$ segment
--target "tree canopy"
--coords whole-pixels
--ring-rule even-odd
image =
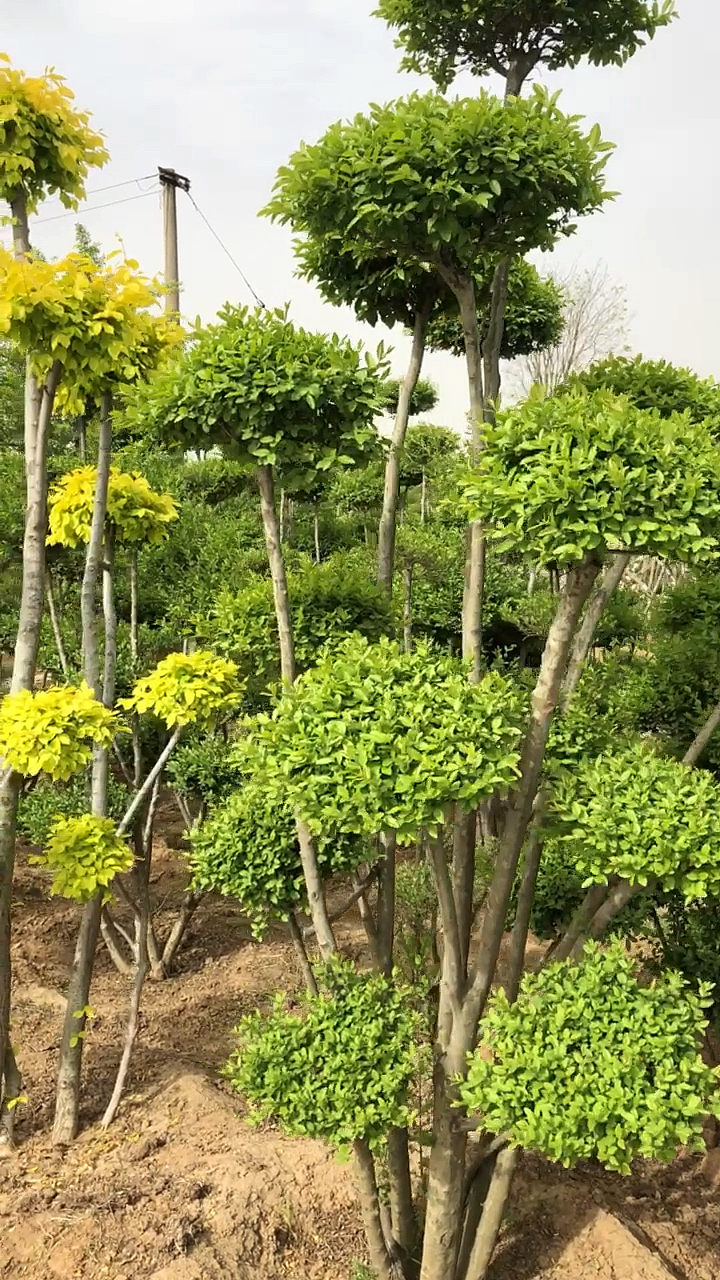
[[[603,142],[597,125],[584,135],[577,117],[564,117],[554,98],[537,89],[530,98],[505,103],[485,93],[473,99],[448,100],[436,94],[416,94],[356,116],[350,123],[336,122],[316,145],[304,145],[279,172],[273,197],[265,211],[301,234],[351,252],[361,263],[391,256],[393,272],[398,259],[470,270],[478,260],[502,254],[523,254],[536,247],[550,248],[559,236],[572,232],[574,218],[599,208],[609,196],[602,183],[609,145]]]
[[[588,5],[572,0],[380,0],[376,13],[398,32],[397,45],[404,50],[403,68],[430,75],[441,90],[445,90],[459,72],[466,69],[479,76],[492,72],[506,76],[515,67],[526,75],[540,62],[552,70],[575,65],[585,57],[594,65],[622,64],[675,16],[674,0],[606,0]]]
[[[219,446],[227,456],[249,466],[282,465],[287,480],[299,485],[336,465],[349,465],[373,449],[377,436],[372,422],[379,411],[386,370],[382,353],[377,359],[341,337],[313,333],[293,325],[284,311],[265,312],[227,306],[219,313],[218,322],[198,331],[181,358],[144,388],[134,404],[134,413],[148,431],[155,432],[169,445],[203,449]]]

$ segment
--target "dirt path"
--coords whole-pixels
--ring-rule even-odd
[[[365,1256],[350,1167],[338,1165],[324,1145],[248,1128],[239,1101],[225,1088],[219,1073],[233,1046],[233,1028],[243,1014],[263,1005],[277,989],[299,985],[291,944],[280,930],[260,946],[252,941],[242,916],[224,900],[207,900],[199,909],[173,979],[148,985],[127,1097],[115,1126],[106,1134],[96,1126],[112,1089],[127,1008],[128,986],[100,951],[92,997],[95,1014],[88,1033],[81,1139],[65,1153],[52,1148],[45,1137],[52,1112],[53,1072],[63,1009],[62,990],[74,946],[77,912],[63,902],[47,900],[42,873],[22,864],[16,894],[14,1039],[19,1049],[29,1105],[22,1110],[19,1153],[0,1165],[0,1277],[46,1280],[274,1280],[293,1275],[308,1280],[351,1280],[353,1262]],[[698,1158],[680,1161],[668,1169],[644,1168],[627,1180],[587,1167],[569,1173],[527,1156],[515,1185],[514,1203],[491,1280],[716,1280],[720,1275],[720,1211],[709,1171]],[[171,852],[160,849],[153,886],[156,900],[177,904],[184,886],[182,869]],[[345,949],[360,947],[359,921],[350,918],[342,930]]]

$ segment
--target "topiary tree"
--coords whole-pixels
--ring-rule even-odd
[[[481,76],[493,70],[504,77],[506,103],[521,93],[526,80],[537,65],[546,65],[552,69],[575,65],[586,57],[591,63],[621,65],[675,16],[673,0],[631,0],[604,0],[588,11],[569,0],[461,0],[439,3],[435,0],[381,0],[376,14],[399,32],[397,42],[405,51],[403,68],[430,73],[439,89],[446,90],[461,67]],[[485,395],[490,416],[500,390],[500,367],[512,255],[501,256],[494,270],[484,351]]]
[[[259,490],[268,559],[271,573],[283,680],[291,684],[296,673],[288,590],[275,503],[274,471],[279,467],[286,481],[298,488],[335,466],[348,466],[372,453],[377,443],[373,420],[377,412],[386,370],[381,351],[377,360],[341,338],[313,334],[292,325],[284,312],[262,312],[226,307],[217,324],[202,331],[180,361],[154,382],[139,404],[139,416],[167,443],[196,448],[214,446],[253,469]],[[327,956],[335,950],[310,833],[300,820],[298,832],[310,900],[317,906],[325,922],[318,932],[318,941]]]
[[[88,116],[73,109],[72,96],[64,81],[52,71],[34,79],[13,68],[5,54],[0,60],[0,200],[9,204],[13,227],[14,254],[24,260],[30,249],[28,218],[45,196],[56,192],[68,207],[84,196],[84,179],[91,168],[103,164],[108,158],[100,137],[89,128]],[[45,475],[46,444],[53,399],[59,376],[59,364],[53,358],[41,383],[33,366],[28,366],[24,418],[26,502],[22,584],[12,683],[14,691],[33,688],[42,605],[42,547],[44,536],[46,482]],[[11,965],[9,952],[11,892],[14,864],[14,843],[11,837],[17,808],[17,781],[11,773],[0,791],[0,962],[0,1071],[11,1074],[10,1094],[17,1092],[17,1074],[8,1039]],[[24,288],[8,289],[5,280],[0,285],[5,318],[0,335],[15,342],[17,335],[7,316],[19,319],[16,304]],[[0,1135],[9,1138],[12,1126],[9,1118]],[[18,342],[21,357],[31,353]]]
[[[429,379],[419,379],[414,388],[408,404],[408,417],[414,417],[431,411],[436,407],[438,400],[438,392],[436,387]],[[390,379],[383,388],[383,399],[382,406],[385,412],[396,417],[403,386],[402,380]]]
[[[328,254],[335,255],[339,264],[334,286],[340,296],[346,287],[348,266],[370,264],[373,274],[374,293],[384,270],[414,269],[414,347],[407,387],[408,400],[417,377],[426,325],[440,285],[452,292],[459,307],[466,347],[474,449],[481,447],[483,409],[482,360],[473,275],[478,264],[550,245],[572,229],[571,219],[599,208],[604,201],[603,176],[607,148],[596,129],[583,136],[576,119],[562,116],[555,101],[538,91],[531,100],[504,104],[484,94],[477,99],[450,102],[437,95],[414,95],[331,127],[317,145],[303,147],[280,172],[268,211],[275,219],[290,225],[306,239],[299,249],[304,268],[312,273],[319,253],[323,271],[329,271]],[[473,532],[464,616],[464,649],[479,674],[483,547],[479,525]]]
[[[390,977],[393,961],[396,843],[414,842],[423,828],[429,832],[440,896],[447,904],[452,892],[440,829],[455,806],[472,811],[483,797],[511,784],[516,772],[519,703],[513,690],[500,676],[488,675],[478,685],[469,684],[461,664],[419,645],[408,655],[386,639],[372,645],[355,636],[324,656],[287,691],[270,714],[258,717],[241,751],[246,767],[263,782],[267,804],[289,800],[315,834],[332,829],[360,836],[380,836],[384,855],[379,870],[377,913],[366,902],[362,913],[377,969]],[[394,1128],[388,1136],[393,1232],[406,1256],[413,1257],[417,1247],[417,1229],[410,1179],[406,1132]],[[375,1269],[380,1276],[390,1276],[386,1247],[378,1248],[378,1206],[370,1213],[375,1176],[369,1151],[376,1134],[364,1126],[353,1134],[362,1181],[362,1200]],[[257,1079],[251,1099],[277,1115],[278,1094],[268,1078],[263,1089]],[[455,923],[450,944],[456,963],[459,937]],[[469,902],[462,904],[463,915],[472,913],[472,884]],[[276,1077],[279,1092],[286,1092],[282,1071]],[[318,933],[318,915],[309,897],[313,923]],[[463,982],[457,969],[452,984]],[[348,1062],[349,1079],[353,1079],[352,1062]]]
[[[301,858],[292,804],[278,795],[268,804],[263,777],[249,775],[241,787],[221,797],[208,818],[192,828],[189,860],[194,888],[203,892],[213,890],[237,900],[248,917],[256,937],[262,938],[272,918],[290,920],[295,943],[302,942],[294,913],[307,905]],[[327,829],[316,838],[318,865],[324,878],[355,868],[367,858],[367,848],[361,840]],[[303,946],[301,953],[304,974],[311,972]]]
[[[488,427],[486,454],[461,487],[467,511],[509,555],[557,562],[563,582],[534,690],[529,699],[496,675],[473,687],[449,659],[432,658],[422,646],[404,656],[386,642],[373,647],[354,639],[309,670],[267,716],[259,716],[241,750],[246,767],[265,780],[268,798],[286,796],[313,832],[333,827],[352,834],[383,832],[377,919],[370,915],[369,936],[389,939],[395,842],[413,841],[422,825],[428,831],[443,942],[433,1026],[434,1106],[423,1241],[419,1247],[404,1134],[388,1136],[392,1239],[380,1248],[377,1222],[367,1221],[374,1268],[386,1280],[402,1268],[410,1275],[421,1253],[421,1275],[428,1280],[485,1274],[498,1232],[515,1157],[498,1138],[477,1178],[466,1174],[467,1128],[463,1090],[488,1004],[522,846],[526,846],[505,985],[510,1005],[517,998],[542,844],[543,787],[556,786],[556,806],[586,769],[578,760],[607,746],[608,733],[627,736],[626,707],[601,717],[597,707],[568,707],[545,760],[555,706],[572,691],[562,689],[574,636],[603,559],[621,549],[636,555],[654,550],[688,559],[716,556],[720,542],[720,462],[708,427],[639,410],[624,398],[575,391],[552,399],[535,398],[502,414]],[[586,796],[572,795],[566,832],[589,896],[561,940],[555,954],[562,960],[611,925],[644,877],[701,893],[713,887],[719,863],[712,826],[715,800],[687,768],[630,749],[606,788],[607,762],[586,767],[602,787],[603,809],[589,832]],[[476,849],[452,838],[466,811],[494,792],[505,798],[505,817],[472,954],[469,945],[475,909]],[[533,1129],[543,1149],[575,1158],[564,1121],[548,1125],[543,1094],[537,1113],[507,1103],[514,1142]],[[682,1085],[697,1069],[696,1049],[689,1050],[687,1005],[685,1014],[652,1049],[660,1070]],[[289,1075],[281,1068],[262,1084],[252,1076],[252,1101],[268,1114],[283,1115]],[[562,1015],[566,980],[544,983],[537,1028]],[[631,1116],[608,1162],[632,1155],[637,1131]],[[639,806],[649,817],[646,843],[625,827]],[[518,1065],[504,1057],[498,1064],[498,1097]],[[653,791],[646,778],[655,768],[672,771]],[[580,979],[601,992],[590,962]],[[389,945],[372,953],[387,973]],[[610,817],[610,792],[627,818]],[[519,714],[525,726],[518,757],[515,734]],[[357,1151],[358,1172],[366,1179],[366,1152]],[[601,1103],[595,1094],[585,1098],[584,1112]],[[599,1035],[598,1024],[584,1032],[591,1043]],[[522,1110],[528,1129],[515,1128]],[[481,1105],[494,1095],[489,1083]],[[672,1123],[664,1134],[682,1134]]]
[[[553,70],[575,65],[585,58],[594,65],[621,65],[677,15],[672,0],[648,3],[644,0],[604,0],[589,10],[568,0],[523,0],[519,5],[511,0],[451,0],[450,4],[433,0],[380,0],[376,14],[398,31],[397,45],[404,50],[403,68],[430,75],[441,90],[446,90],[461,69],[481,76],[493,72],[504,77],[510,94],[520,93],[523,83],[538,64]]]
[[[101,447],[109,466],[109,418],[112,390],[135,381],[157,362],[177,333],[151,314],[158,291],[136,272],[136,263],[111,264],[98,271],[90,260],[74,255],[55,263],[18,259],[0,253],[0,293],[4,302],[0,326],[26,355],[31,379],[27,400],[29,405],[35,395],[37,414],[26,434],[28,496],[23,557],[23,581],[13,673],[13,690],[31,686],[34,677],[43,612],[47,491],[47,433],[54,404],[73,413],[90,399],[103,401]],[[94,592],[99,570],[103,523],[100,517],[87,568],[84,616],[88,638],[94,625]],[[4,812],[15,813],[18,789],[10,774],[0,801]],[[85,674],[90,686],[100,693],[99,675],[93,649],[86,646],[87,662]],[[2,853],[3,865],[12,866],[15,851],[10,849],[12,824],[1,824],[8,837]],[[1,904],[10,883],[3,877],[0,911],[9,910],[9,902]]]

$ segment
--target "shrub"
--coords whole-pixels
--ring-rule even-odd
[[[648,986],[639,985],[633,962],[617,942],[605,951],[590,943],[580,964],[562,963],[524,977],[517,1002],[510,1005],[502,989],[494,994],[481,1025],[481,1044],[469,1060],[467,1079],[460,1084],[461,1101],[472,1112],[480,1112],[484,1129],[509,1135],[512,1144],[540,1152],[568,1167],[581,1159],[596,1158],[607,1168],[628,1174],[634,1156],[673,1160],[680,1145],[701,1150],[703,1121],[708,1112],[719,1115],[718,1070],[707,1069],[697,1049],[711,990],[703,983],[697,994],[690,992],[679,974],[668,973]]]

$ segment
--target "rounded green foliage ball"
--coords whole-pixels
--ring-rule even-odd
[[[243,1020],[238,1029],[241,1044],[225,1070],[234,1087],[246,1097],[256,1120],[274,1119],[289,1135],[306,1135],[344,1148],[360,1138],[377,1150],[391,1128],[409,1125],[413,1116],[408,1094],[416,1072],[418,1056],[416,1045],[418,1018],[413,1009],[411,991],[382,976],[357,972],[350,963],[336,959],[321,972],[322,990],[318,996],[301,995],[299,1009],[288,1009],[285,998],[279,995],[269,1016],[257,1013]]]
[[[670,973],[648,986],[639,985],[632,961],[618,942],[605,951],[590,943],[580,964],[562,963],[524,977],[518,1000],[511,1005],[502,990],[494,995],[481,1025],[480,1049],[469,1058],[467,1078],[460,1084],[460,1098],[471,1113],[480,1113],[484,1129],[509,1135],[511,1144],[539,1152],[568,1167],[582,1159],[596,1158],[608,1169],[628,1174],[634,1157],[673,1160],[679,1145],[701,1150],[703,1120],[708,1113],[720,1114],[717,1073],[704,1065],[697,1046],[705,1025],[703,1010],[709,1003],[709,986],[703,985],[697,995],[688,990],[679,974]]]

